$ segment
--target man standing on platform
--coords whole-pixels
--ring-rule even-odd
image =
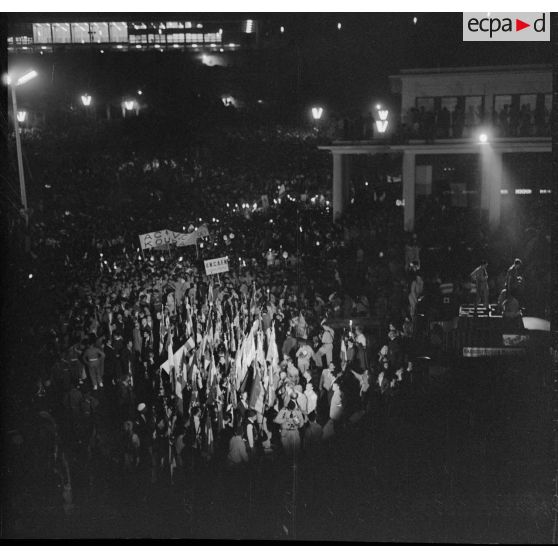
[[[488,310],[489,306],[489,290],[488,283],[487,262],[484,260],[480,262],[480,265],[469,275],[476,286],[476,299],[475,304],[479,304],[479,300]]]

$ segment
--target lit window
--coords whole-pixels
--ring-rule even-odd
[[[167,35],[167,38],[168,42],[179,43],[184,43],[185,39],[184,33],[175,33]]]
[[[89,23],[71,23],[72,39],[72,43],[81,43],[90,42],[89,27]]]
[[[187,29],[191,29],[192,27],[192,22],[187,21],[186,23],[185,21],[185,28]]]
[[[128,28],[126,22],[110,22],[109,25],[110,38],[110,42],[116,43],[121,42],[128,42]]]
[[[90,28],[92,35],[92,42],[97,42],[103,43],[108,42],[108,23],[104,22],[94,22],[90,24]]]
[[[253,32],[254,22],[253,20],[247,20],[245,26],[245,32],[248,33],[248,34]]]
[[[70,23],[53,23],[52,25],[53,43],[71,43],[70,27]]]
[[[528,195],[532,194],[532,190],[530,189],[515,189],[515,194],[518,195]]]
[[[189,43],[203,43],[204,41],[204,37],[203,33],[186,33],[186,42]]]
[[[35,43],[52,43],[51,26],[50,24],[44,24],[41,23],[37,24],[33,24],[33,39]]]
[[[15,41],[16,45],[28,45],[33,43],[33,41],[31,37],[25,36],[17,36],[16,38],[15,36]]]

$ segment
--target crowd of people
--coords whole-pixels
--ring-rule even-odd
[[[390,115],[390,137],[395,136],[403,143],[413,140],[435,141],[436,139],[463,138],[471,137],[481,127],[488,127],[494,137],[550,137],[550,124],[552,120],[552,112],[548,107],[539,104],[535,109],[528,103],[510,103],[491,111],[484,109],[481,104],[465,106],[463,98],[452,106],[442,106],[434,109],[434,99],[426,106],[417,98],[417,106],[409,109],[401,118],[399,123],[397,115]],[[376,121],[372,111],[365,114],[356,113],[340,117],[333,117],[328,124],[323,126],[322,133],[334,139],[343,140],[365,141],[384,137],[376,129]]]
[[[429,296],[434,313],[444,287],[453,282],[457,301],[474,301],[470,272],[482,257],[491,258],[487,235],[457,247],[449,237],[435,244],[425,235],[405,235],[401,229],[401,210],[386,191],[358,193],[344,218],[333,224],[328,194],[329,160],[315,149],[316,138],[293,130],[262,131],[225,134],[180,148],[168,144],[150,151],[131,134],[114,149],[84,150],[85,137],[30,137],[27,144],[35,192],[40,201],[30,218],[30,232],[14,264],[23,308],[13,314],[19,342],[7,373],[23,387],[12,394],[8,414],[12,446],[24,444],[23,412],[39,409],[39,454],[53,466],[66,509],[71,510],[72,467],[94,472],[100,461],[117,461],[123,474],[150,483],[174,483],[193,476],[209,461],[240,469],[261,459],[312,460],[347,427],[419,382],[423,372],[416,359],[424,349],[413,335],[420,303]],[[137,235],[164,228],[190,232],[205,224],[210,233],[194,246],[142,252]],[[204,274],[203,260],[228,256],[229,272],[217,277]],[[53,151],[68,148],[68,164],[59,165]],[[22,229],[20,216],[13,217],[11,232],[14,239]],[[491,262],[505,284],[507,266]],[[492,297],[501,290],[493,283]]]

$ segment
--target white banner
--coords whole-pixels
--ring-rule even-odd
[[[176,244],[177,247],[195,245],[198,239],[204,237],[209,236],[209,232],[206,225],[202,225],[197,230],[190,233],[176,233],[171,231],[172,242]]]
[[[205,269],[207,275],[217,274],[229,271],[228,258],[228,256],[204,261]]]
[[[195,231],[191,233],[179,233],[171,231],[167,229],[139,235],[140,245],[143,250],[150,249],[164,248],[169,244],[175,244],[178,246],[182,246],[195,245],[198,238],[209,236],[209,232],[206,225],[202,225]]]
[[[140,245],[143,250],[148,249],[161,248],[166,246],[171,242],[170,231],[165,229],[141,235],[139,235]]]

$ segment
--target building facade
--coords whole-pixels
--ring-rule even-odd
[[[549,195],[551,190],[551,151],[550,128],[552,105],[552,74],[550,66],[516,66],[426,70],[408,70],[390,78],[393,93],[400,98],[400,107],[390,107],[390,114],[398,114],[396,122],[390,122],[383,138],[370,141],[336,141],[320,148],[331,152],[333,160],[333,202],[334,220],[340,217],[349,199],[351,184],[351,162],[355,155],[389,155],[400,158],[404,228],[408,231],[414,231],[417,206],[430,196],[438,196],[451,206],[479,212],[493,229],[499,226],[503,211],[517,207],[526,200]]]
[[[252,19],[240,20],[203,20],[194,18],[189,20],[171,21],[71,21],[14,23],[10,25],[7,40],[8,52],[51,52],[62,49],[87,47],[107,50],[183,50],[192,51],[203,49],[212,52],[223,52],[253,47],[258,44],[260,22]]]

